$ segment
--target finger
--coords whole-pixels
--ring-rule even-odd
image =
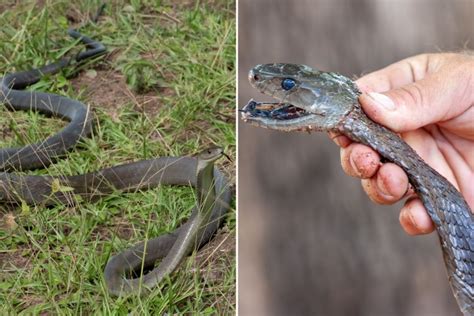
[[[426,75],[430,59],[435,55],[424,54],[411,57],[392,64],[380,70],[373,72],[358,79],[356,82],[359,88],[363,92],[383,92],[409,84],[417,80],[423,79]]]
[[[345,148],[351,144],[352,142],[347,136],[334,132],[329,132],[328,134],[331,140],[335,142],[336,144],[342,148]]]
[[[402,209],[400,213],[399,219],[402,227],[408,234],[413,235],[427,234],[433,232],[435,228],[434,224],[425,209],[422,203],[418,198],[413,198],[415,199],[408,200]]]
[[[386,205],[395,203],[402,199],[408,191],[408,178],[405,172],[398,166],[392,163],[386,163],[380,167],[375,176],[369,179],[362,180],[362,185],[364,190],[372,201],[381,204]]]
[[[448,131],[440,129],[436,125],[432,125],[426,128],[428,132],[436,141],[436,148],[439,152],[436,157],[427,157],[434,164],[433,167],[441,172],[462,193],[466,201],[471,205],[471,209],[474,210],[474,191],[472,187],[474,183],[474,158],[473,143]],[[474,121],[474,115],[471,124],[472,125]]]
[[[452,63],[449,68],[444,68],[435,73],[429,75],[422,79],[410,84],[382,93],[370,92],[360,96],[359,100],[365,112],[375,121],[397,132],[410,131],[424,126],[429,124],[448,120],[457,116],[464,112],[470,107],[472,100],[471,76],[468,64]]]
[[[366,146],[356,143],[352,143],[345,148],[341,149],[341,164],[344,171],[349,175],[354,177],[363,178],[363,179],[372,177],[377,171],[380,165],[380,158],[379,154],[372,149]]]
[[[433,139],[433,132],[429,133],[426,129],[418,129],[418,130],[401,134],[403,139],[408,143],[425,162],[443,176],[459,190],[459,184],[453,170],[448,162],[447,153],[442,151],[441,148],[446,145],[441,145],[438,140]],[[434,125],[431,129],[431,130],[436,129]],[[450,151],[448,154],[452,154]],[[458,163],[460,161],[454,161]]]

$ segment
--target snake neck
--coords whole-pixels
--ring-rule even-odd
[[[213,176],[214,168],[214,163],[212,162],[198,160],[197,171],[196,192],[198,204],[201,211],[211,209],[216,197],[215,191],[214,174]]]

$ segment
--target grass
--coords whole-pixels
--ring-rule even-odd
[[[234,3],[230,1],[180,2],[179,6],[173,1],[131,1],[127,2],[113,1],[108,5],[98,24],[89,23],[80,28],[83,33],[103,42],[109,49],[108,56],[82,66],[80,70],[68,69],[60,74],[46,77],[30,88],[67,96],[90,105],[97,117],[94,135],[85,140],[65,158],[45,169],[27,172],[31,174],[70,175],[93,171],[122,163],[163,156],[191,155],[212,144],[223,146],[228,154],[235,157],[235,26]],[[94,203],[78,202],[72,207],[58,205],[53,207],[0,205],[0,314],[111,314],[115,315],[200,314],[235,314],[235,211],[231,211],[223,228],[209,245],[185,261],[180,269],[149,295],[144,297],[112,298],[107,293],[102,272],[110,256],[146,238],[151,238],[174,229],[187,219],[195,201],[191,187],[164,187],[127,194],[117,192]],[[73,19],[77,26],[98,8],[98,1],[67,2],[47,0],[0,4],[0,70],[1,74],[30,69],[80,50],[81,46],[67,36],[66,29]],[[1,147],[18,146],[41,140],[63,127],[65,122],[30,112],[11,112],[0,108]],[[218,165],[234,183],[235,177],[234,162],[219,161]]]

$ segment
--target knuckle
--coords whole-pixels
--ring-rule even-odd
[[[409,105],[416,106],[423,106],[425,103],[425,98],[423,90],[418,83],[414,82],[412,85],[403,87],[400,88],[400,95],[405,106]]]

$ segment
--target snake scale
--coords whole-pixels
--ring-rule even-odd
[[[250,101],[241,111],[243,120],[256,126],[284,131],[319,131],[336,132],[347,136],[354,141],[362,143],[371,147],[387,160],[400,166],[407,174],[410,182],[423,203],[435,225],[438,233],[450,285],[462,312],[466,315],[474,315],[474,216],[469,206],[462,196],[451,183],[424,162],[409,145],[393,132],[369,119],[363,111],[358,101],[360,92],[354,82],[348,78],[336,73],[318,71],[304,65],[282,63],[257,65],[249,73],[249,82],[259,91],[280,101],[275,103]]]
[[[83,43],[87,49],[73,57],[65,58],[37,69],[9,74],[0,79],[0,104],[13,111],[36,111],[45,115],[65,119],[69,124],[56,134],[40,142],[22,147],[0,149],[0,202],[24,203],[46,206],[59,203],[67,204],[76,203],[71,193],[86,200],[94,200],[117,190],[127,192],[156,187],[163,184],[172,185],[194,186],[196,193],[196,204],[188,221],[172,232],[138,244],[112,257],[106,266],[104,276],[109,292],[115,296],[139,293],[145,293],[173,271],[186,256],[209,241],[222,223],[228,210],[231,198],[230,185],[223,173],[214,166],[214,162],[224,154],[221,148],[215,147],[204,150],[195,157],[163,157],[120,165],[87,174],[68,176],[40,176],[19,174],[14,172],[46,167],[63,156],[76,145],[79,140],[90,135],[93,129],[94,116],[83,103],[55,94],[33,91],[24,91],[23,89],[37,82],[45,75],[57,73],[66,66],[77,64],[106,53],[104,45],[71,29],[69,35]],[[142,270],[151,271],[137,278],[132,277],[139,274]],[[73,189],[66,192],[57,189],[58,186]],[[156,261],[162,259],[158,267],[153,269]]]

